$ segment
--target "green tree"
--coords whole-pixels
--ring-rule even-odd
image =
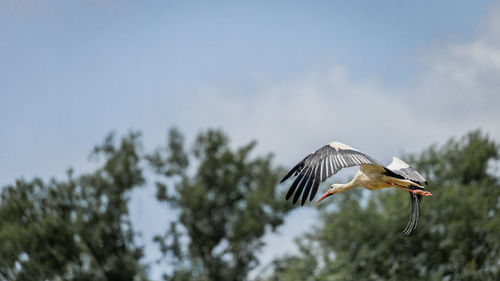
[[[395,190],[378,191],[370,194],[367,200],[362,200],[367,193],[355,190],[341,194],[336,197],[334,206],[324,208],[321,212],[321,223],[316,229],[298,240],[302,248],[302,254],[277,260],[272,275],[262,278],[275,281],[304,280],[500,280],[500,185],[498,177],[488,169],[490,163],[499,159],[499,146],[479,130],[467,134],[459,140],[451,139],[442,146],[433,145],[420,154],[407,157],[408,161],[427,177],[433,196],[423,200],[419,226],[410,237],[403,236],[398,228],[405,225],[408,213],[401,211],[409,208],[406,193]],[[296,273],[298,269],[309,274],[305,276]]]
[[[142,248],[135,245],[133,232],[130,221],[127,204],[131,190],[142,185],[144,180],[140,166],[138,134],[132,133],[116,144],[113,135],[108,136],[102,145],[95,147],[92,157],[103,157],[103,165],[94,172],[74,178],[70,169],[68,173],[68,178],[62,181],[52,180],[46,183],[39,179],[28,181],[22,179],[13,184],[2,189],[0,207],[0,280],[146,280],[146,267],[139,262],[142,256]]]
[[[190,153],[184,150],[184,137],[175,129],[171,129],[169,135],[167,147],[159,150],[148,158],[158,174],[165,178],[157,182],[157,198],[167,204],[177,215],[177,219],[165,234],[155,238],[164,254],[166,261],[172,265],[173,270],[164,276],[166,280],[246,280],[249,271],[258,264],[256,255],[263,245],[262,238],[268,229],[273,231],[281,224],[290,207],[276,188],[279,179],[285,170],[272,166],[272,155],[251,157],[252,149],[257,145],[253,142],[236,149],[230,149],[228,137],[218,130],[209,130],[198,135]]]

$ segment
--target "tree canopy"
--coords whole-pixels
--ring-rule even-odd
[[[157,198],[163,201],[177,213],[178,218],[164,235],[155,237],[174,269],[170,274],[165,275],[166,280],[247,280],[248,272],[258,264],[256,253],[263,247],[262,239],[268,229],[274,230],[283,223],[284,217],[291,206],[284,201],[281,193],[275,188],[284,169],[272,166],[272,155],[252,157],[251,153],[256,143],[252,142],[236,149],[230,148],[228,136],[217,130],[208,130],[198,135],[194,144],[189,152],[184,149],[184,139],[177,129],[172,129],[169,134],[168,145],[148,157],[156,172],[165,178],[156,183],[158,189]]]
[[[139,165],[140,157],[138,150],[138,134],[131,133],[116,144],[113,135],[109,135],[103,144],[95,147],[92,157],[103,157],[103,164],[96,171],[75,178],[72,171],[68,170],[68,179],[60,181],[53,179],[47,183],[38,178],[28,181],[20,179],[14,185],[3,187],[0,204],[0,279],[1,280],[146,280],[146,267],[139,262],[143,255],[141,247],[135,245],[127,204],[132,189],[140,187],[144,181],[142,170]]]
[[[148,266],[143,259],[143,247],[136,243],[128,206],[132,191],[148,183],[156,185],[156,197],[173,215],[173,220],[159,218],[158,223],[165,224],[167,231],[153,238],[163,254],[161,262],[165,269],[164,279],[176,281],[191,280],[250,280],[250,272],[259,265],[258,254],[264,247],[263,236],[283,224],[292,207],[277,182],[287,171],[273,163],[272,155],[255,155],[255,141],[236,148],[230,145],[229,137],[219,130],[207,130],[198,134],[192,145],[188,145],[178,129],[170,129],[165,147],[144,154],[138,133],[131,133],[119,140],[112,134],[90,154],[97,162],[95,171],[76,176],[70,168],[66,178],[46,181],[36,178],[30,180],[20,179],[0,190],[0,280],[149,280]],[[308,280],[500,280],[500,184],[498,172],[491,167],[499,161],[499,144],[477,129],[458,139],[453,138],[440,145],[432,145],[420,153],[408,155],[404,158],[426,176],[433,196],[423,200],[419,225],[409,238],[401,233],[409,212],[408,193],[393,189],[372,192],[356,189],[333,196],[331,204],[319,204],[320,219],[314,229],[297,239],[299,253],[278,258],[256,280],[277,281]]]

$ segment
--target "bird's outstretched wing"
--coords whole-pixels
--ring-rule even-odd
[[[302,199],[301,204],[303,206],[310,192],[310,200],[312,200],[318,191],[319,184],[343,168],[364,164],[375,164],[383,167],[384,166],[371,157],[349,146],[339,142],[332,142],[322,147],[308,155],[291,169],[288,173],[281,181],[282,183],[293,175],[295,179],[288,191],[286,195],[287,201],[295,191],[293,201],[294,205],[297,201],[302,193]]]
[[[393,157],[393,161],[386,167],[396,174],[401,177],[408,180],[412,181],[421,185],[427,185],[427,182],[425,178],[407,163],[397,157]],[[410,192],[411,208],[411,212],[409,221],[403,232],[405,235],[409,235],[417,226],[419,215],[420,207],[420,203],[422,196]],[[419,189],[419,187],[414,187]]]

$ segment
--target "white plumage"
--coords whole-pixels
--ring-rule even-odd
[[[308,196],[311,201],[314,198],[318,190],[319,184],[343,168],[355,166],[360,166],[360,169],[351,181],[345,184],[332,184],[330,189],[316,202],[318,202],[331,195],[359,186],[372,190],[391,187],[409,191],[412,200],[412,204],[410,220],[404,231],[405,234],[409,234],[412,230],[416,228],[419,214],[419,202],[423,196],[432,196],[430,192],[424,191],[424,187],[427,183],[424,177],[409,165],[397,157],[393,157],[392,163],[387,166],[382,165],[378,161],[354,148],[340,142],[331,142],[310,154],[292,168],[281,181],[282,183],[293,175],[295,178],[286,195],[287,201],[294,193],[293,203],[295,204],[302,194],[301,206],[305,203]]]

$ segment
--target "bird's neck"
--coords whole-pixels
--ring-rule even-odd
[[[343,184],[341,184],[338,188],[339,191],[342,192],[343,192],[358,186],[358,183],[356,182],[356,178],[353,178],[350,182]]]

